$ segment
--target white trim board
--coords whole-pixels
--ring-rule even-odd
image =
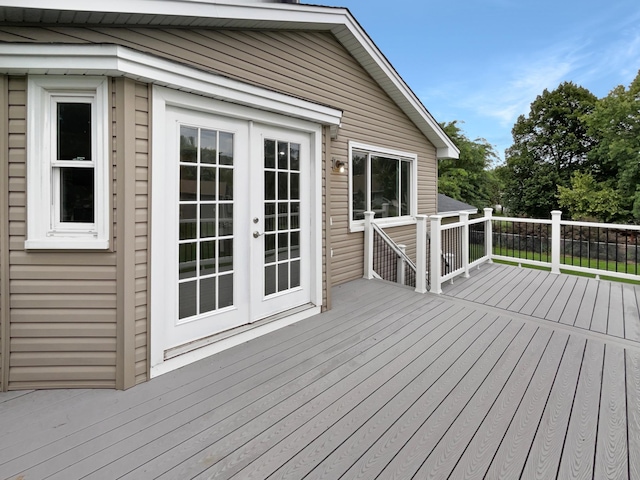
[[[125,76],[133,79],[251,107],[321,124],[339,126],[343,111],[334,108],[314,103],[298,98],[203,71],[120,46],[112,45],[46,45],[24,44],[0,44],[0,72],[8,74],[47,74],[66,75],[71,74],[94,75]]]

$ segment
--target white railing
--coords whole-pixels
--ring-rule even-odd
[[[364,277],[369,279],[374,278],[378,278],[399,283],[416,288],[416,266],[406,253],[406,246],[401,244],[396,244],[387,234],[384,230],[374,223],[374,212],[365,212],[365,250],[368,254],[366,256]]]
[[[373,233],[378,230],[392,247],[404,269],[408,264],[415,268],[415,288],[417,292],[442,293],[442,283],[458,276],[469,277],[469,270],[485,262],[499,260],[545,267],[557,274],[563,271],[577,272],[625,279],[640,280],[640,226],[568,221],[562,220],[560,211],[553,211],[551,220],[502,217],[492,217],[492,209],[486,208],[483,217],[471,220],[467,212],[460,212],[458,222],[443,224],[441,216],[416,215],[416,259],[415,266],[400,247],[393,242],[373,220],[373,212],[365,223],[365,278],[374,278],[373,259]]]

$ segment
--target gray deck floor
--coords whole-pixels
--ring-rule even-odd
[[[511,478],[640,478],[640,347],[636,288],[489,264],[468,278],[446,286],[444,296],[418,295],[408,289],[378,281],[355,281],[334,289],[334,310],[265,336],[125,391],[69,390],[0,393],[0,478],[40,479],[193,478],[280,479]]]

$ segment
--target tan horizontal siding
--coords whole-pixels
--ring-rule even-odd
[[[115,364],[115,354],[112,352],[73,352],[57,353],[53,356],[50,352],[34,353],[33,352],[26,354],[17,352],[12,354],[12,364],[16,367],[60,366],[86,366],[90,365],[111,366]]]
[[[149,172],[150,161],[149,156],[150,133],[151,125],[149,121],[150,103],[148,84],[137,82],[135,86],[135,122],[136,126],[135,177],[135,252],[136,264],[133,271],[135,279],[135,290],[136,300],[133,315],[135,320],[136,344],[134,361],[135,365],[135,384],[148,380],[148,368],[149,334],[150,320],[147,315],[149,300],[149,246],[148,229],[150,213],[150,199],[148,194]],[[140,311],[144,312],[143,316],[138,316]]]
[[[7,357],[9,353],[9,308],[8,304],[9,298],[8,280],[9,276],[9,263],[8,259],[9,245],[8,225],[9,219],[9,202],[8,181],[9,175],[24,174],[24,170],[3,160],[8,156],[8,116],[10,95],[6,76],[0,74],[0,154],[2,158],[0,162],[0,392],[7,390],[8,376],[7,378],[8,368],[4,365],[8,363]]]
[[[108,323],[115,323],[115,312],[109,309],[91,308],[77,308],[73,309],[69,308],[47,309],[25,308],[14,310],[11,317],[12,324],[19,323],[43,323],[47,322],[56,323],[85,323],[89,322]]]

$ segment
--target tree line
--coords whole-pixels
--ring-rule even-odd
[[[439,176],[439,192],[481,208],[500,203],[508,209],[510,215],[547,218],[552,210],[561,209],[566,217],[576,220],[591,220],[607,222],[640,223],[640,71],[628,88],[617,86],[605,97],[599,99],[585,88],[570,82],[563,82],[553,91],[544,90],[532,103],[528,114],[519,116],[512,130],[513,143],[505,152],[505,163],[492,169],[497,157],[492,146],[483,139],[468,140],[455,122],[441,125],[461,151],[459,159],[441,161]]]

